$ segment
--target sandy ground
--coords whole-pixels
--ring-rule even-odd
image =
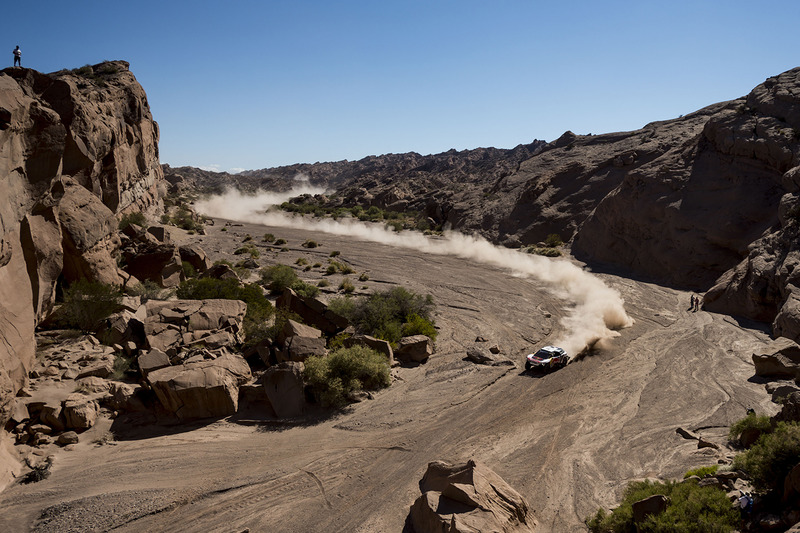
[[[170,428],[130,427],[104,446],[84,441],[74,450],[58,452],[50,478],[35,484],[13,485],[0,494],[0,531],[183,531],[401,532],[410,506],[419,494],[418,483],[430,460],[463,461],[470,458],[485,462],[527,499],[544,532],[582,531],[584,518],[600,507],[614,507],[628,481],[648,477],[679,477],[689,468],[715,462],[730,451],[697,450],[696,442],[682,439],[674,430],[681,425],[724,445],[728,425],[743,416],[747,407],[771,414],[776,411],[762,385],[753,380],[752,352],[761,351],[769,338],[762,330],[744,327],[728,316],[688,312],[689,293],[608,275],[602,277],[623,294],[629,314],[637,321],[609,346],[546,376],[523,373],[524,354],[556,337],[567,305],[536,281],[516,277],[504,270],[450,257],[434,256],[345,238],[280,228],[233,226],[223,233],[220,222],[204,237],[185,237],[197,241],[216,259],[230,253],[248,232],[262,251],[261,264],[292,263],[301,255],[325,264],[333,249],[356,270],[353,280],[360,291],[400,285],[435,298],[440,335],[436,353],[424,366],[398,369],[396,382],[388,389],[334,417],[292,425],[251,417],[241,420],[220,420]],[[464,360],[465,351],[480,334],[518,364],[516,369],[477,366]],[[288,240],[288,252],[269,251],[260,238],[267,231]],[[307,238],[323,243],[313,250],[300,247]],[[321,269],[313,269],[306,277],[321,280]],[[356,282],[359,273],[368,272],[369,282]],[[342,277],[331,276],[332,289]]]

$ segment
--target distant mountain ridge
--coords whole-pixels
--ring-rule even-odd
[[[793,273],[800,259],[797,243],[800,228],[800,69],[796,68],[766,80],[746,96],[707,107],[676,119],[650,123],[635,131],[583,136],[567,132],[551,144],[538,141],[509,150],[488,148],[423,156],[414,153],[367,157],[357,162],[319,163],[250,171],[234,176],[163,167],[168,180],[204,190],[218,190],[224,184],[236,184],[245,191],[260,188],[289,189],[293,176],[304,174],[312,183],[336,190],[332,198],[346,205],[355,203],[420,210],[435,221],[463,232],[480,234],[491,241],[513,247],[536,243],[555,232],[568,242],[574,255],[590,265],[698,291],[710,290],[705,299],[706,308],[772,322],[784,336],[800,340],[800,280]]]

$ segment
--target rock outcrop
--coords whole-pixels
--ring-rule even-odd
[[[466,464],[454,465],[439,461],[429,463],[428,468],[420,484],[421,495],[412,506],[408,517],[415,532],[465,533],[478,531],[513,532],[534,532],[537,524],[525,500],[496,473],[483,464],[470,460]]]
[[[156,216],[163,208],[159,191],[164,179],[158,159],[158,128],[151,116],[145,94],[124,61],[114,61],[46,75],[30,69],[12,68],[0,71],[0,261],[0,421],[6,421],[11,398],[23,386],[34,361],[34,326],[52,310],[57,279],[68,282],[82,278],[120,284],[127,280],[112,256],[120,244],[116,235],[118,215],[137,211]]]
[[[236,413],[238,408],[239,386],[248,382],[251,378],[250,368],[245,360],[239,355],[227,354],[212,360],[207,360],[166,367],[149,373],[147,379],[162,405],[182,421],[200,418],[223,417]]]

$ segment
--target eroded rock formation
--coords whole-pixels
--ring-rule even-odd
[[[10,402],[17,390],[23,386],[34,361],[34,326],[52,310],[57,280],[62,279],[68,282],[82,278],[120,284],[127,279],[111,255],[118,249],[117,215],[130,212],[156,214],[163,209],[159,192],[164,177],[158,159],[158,127],[151,117],[145,93],[123,61],[115,61],[46,75],[30,69],[12,68],[0,72],[0,245],[0,422],[7,419]]]

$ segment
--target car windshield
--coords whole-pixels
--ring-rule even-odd
[[[557,352],[554,352],[547,350],[542,349],[535,353],[536,357],[544,359],[548,359],[558,355]]]

